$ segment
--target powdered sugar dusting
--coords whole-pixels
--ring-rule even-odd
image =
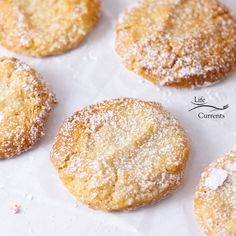
[[[0,122],[3,121],[4,117],[4,115],[0,113]]]
[[[179,125],[178,121],[158,104],[145,102],[133,99],[117,99],[94,105],[81,110],[65,121],[57,137],[52,153],[52,160],[62,176],[72,176],[77,181],[71,192],[76,191],[76,196],[83,202],[89,204],[93,203],[95,207],[106,209],[135,208],[135,204],[139,201],[141,206],[144,199],[150,199],[149,202],[162,198],[172,191],[179,185],[183,175],[183,169],[179,170],[179,166],[185,166],[189,151],[189,144],[185,133]],[[100,200],[101,196],[107,196]]]
[[[216,1],[202,1],[190,0],[186,1],[176,0],[165,1],[167,0],[150,0],[146,1],[142,1],[125,11],[121,16],[117,26],[117,32],[116,49],[123,59],[125,66],[156,84],[161,85],[167,85],[193,88],[211,84],[223,79],[227,73],[236,67],[236,21],[234,16],[223,6]]]
[[[5,70],[8,72],[9,76],[2,79],[0,84],[2,93],[0,95],[0,100],[4,102],[1,111],[5,118],[0,124],[0,158],[7,158],[16,155],[30,148],[44,133],[44,128],[46,120],[53,106],[56,102],[54,94],[50,91],[40,75],[26,64],[14,58],[2,58],[0,61],[0,66],[3,71]],[[10,86],[7,85],[9,82]]]
[[[0,28],[2,29],[0,41],[4,46],[17,52],[24,53],[35,56],[46,56],[60,53],[62,51],[68,50],[77,46],[82,39],[90,32],[97,22],[100,16],[99,0],[83,1],[65,1],[58,0],[42,1],[38,0],[30,1],[22,1],[4,2],[0,8],[2,15],[0,19]]]
[[[227,169],[230,171],[236,171],[236,163],[231,163],[233,164],[228,164]]]
[[[215,168],[213,169],[212,169],[208,178],[206,179],[205,184],[207,187],[213,190],[215,190],[219,187],[222,186],[222,185],[226,179],[227,179],[228,175],[227,171],[221,169],[217,169]]]
[[[197,189],[195,201],[195,212],[197,216],[200,223],[207,234],[211,234],[213,231],[215,235],[235,235],[235,231],[234,222],[236,215],[236,173],[235,169],[236,161],[236,152],[231,152],[222,157],[218,159],[209,165],[205,172],[203,172],[199,185]],[[230,222],[227,224],[224,222]]]

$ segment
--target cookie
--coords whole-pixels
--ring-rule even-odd
[[[60,54],[76,47],[95,26],[99,20],[100,14],[100,0],[10,0],[6,1],[1,1],[0,8],[0,44],[10,50],[15,52],[37,57],[40,56],[48,56]]]
[[[119,20],[116,29],[116,51],[122,57],[124,65],[129,69],[157,85],[187,88],[191,88],[207,86],[225,79],[226,75],[236,67],[236,19],[228,9],[216,0],[142,0],[132,7],[124,11]]]
[[[77,112],[65,121],[58,134],[51,153],[51,159],[57,170],[61,179],[70,192],[80,201],[92,208],[108,211],[114,211],[132,209],[159,201],[171,193],[180,185],[190,150],[190,145],[184,130],[176,119],[159,104],[155,102],[148,102],[135,99],[124,98],[107,101],[87,107]]]
[[[17,59],[13,58],[0,58],[0,159],[9,158],[19,154],[28,149],[38,140],[39,140],[44,133],[44,126],[52,107],[56,102],[54,95],[49,91],[45,83],[41,77],[36,71]]]
[[[220,158],[208,166],[203,173],[199,184],[197,188],[195,200],[195,212],[198,220],[205,232],[209,236],[236,236],[236,152],[231,152]]]

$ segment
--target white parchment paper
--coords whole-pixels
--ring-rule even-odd
[[[236,147],[236,73],[232,74],[227,80],[211,87],[195,90],[180,90],[168,88],[159,88],[146,81],[124,68],[114,50],[114,29],[118,16],[123,8],[135,2],[131,0],[103,0],[103,17],[98,26],[77,49],[60,56],[41,59],[30,58],[14,54],[2,48],[0,50],[0,56],[14,56],[25,61],[39,71],[44,77],[57,96],[59,103],[52,113],[47,125],[46,136],[31,150],[14,159],[0,162],[0,236],[53,236],[108,235],[119,236],[123,235],[188,236],[202,236],[202,232],[195,219],[193,211],[193,200],[195,189],[201,173],[206,165],[225,153]],[[184,182],[175,194],[153,206],[144,207],[136,211],[123,213],[106,213],[93,210],[76,202],[74,198],[68,193],[61,183],[49,158],[49,152],[55,136],[62,121],[77,110],[85,106],[105,99],[121,97],[134,97],[161,102],[169,110],[176,115],[187,131],[192,143],[192,152],[188,164]],[[225,111],[225,119],[199,119],[196,112],[187,112],[191,107],[191,102],[195,96],[204,96],[208,102],[220,106],[229,104],[230,108]],[[236,13],[236,0],[225,0],[224,2]],[[18,203],[21,207],[21,214],[12,214],[11,209]]]

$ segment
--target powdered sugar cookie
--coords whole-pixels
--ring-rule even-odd
[[[119,20],[116,30],[116,51],[123,59],[124,65],[129,69],[149,80],[155,84],[176,87],[188,87],[186,88],[206,86],[224,79],[226,75],[236,67],[236,22],[235,18],[228,9],[216,0],[141,0],[133,7],[124,11]]]
[[[200,182],[197,188],[196,196],[195,201],[195,212],[198,220],[200,224],[203,228],[207,235],[212,236],[236,236],[236,152],[231,152],[220,158],[208,166],[206,170],[202,174]]]
[[[133,209],[143,205],[154,203],[165,197],[176,189],[180,184],[188,157],[190,147],[189,142],[183,129],[177,120],[159,104],[154,102],[147,102],[135,99],[124,98],[112,100],[90,106],[76,113],[65,121],[60,130],[57,137],[51,153],[51,158],[59,174],[62,181],[72,194],[80,201],[93,208],[107,211],[118,210]]]
[[[0,61],[0,133],[0,159],[12,157],[28,149],[44,134],[44,126],[49,114],[49,113],[56,101],[54,96],[47,88],[45,83],[37,72],[24,63],[14,58],[1,58]]]
[[[100,0],[13,0],[9,1],[1,1],[0,8],[0,27],[1,31],[0,38],[0,44],[5,47],[17,53],[20,53],[32,56],[47,56],[59,54],[75,48],[94,27],[98,21],[100,14]]]

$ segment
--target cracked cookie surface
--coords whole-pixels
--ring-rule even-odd
[[[56,102],[54,94],[49,91],[46,84],[38,73],[28,65],[14,58],[0,58],[0,137],[0,159],[9,158],[19,154],[24,151],[30,148],[35,142],[39,140],[44,133],[44,127],[50,111]]]
[[[236,67],[236,22],[235,18],[227,8],[216,0],[142,0],[132,7],[124,11],[119,20],[116,29],[116,51],[122,57],[124,65],[129,69],[158,85],[190,88],[207,86],[222,80]]]
[[[31,56],[48,56],[60,54],[76,47],[95,26],[100,17],[100,0],[7,0],[1,1],[0,8],[0,28],[1,32],[0,37],[0,44],[10,50]]]
[[[78,200],[93,208],[107,211],[132,209],[159,201],[177,188],[181,182],[189,153],[190,145],[184,130],[176,119],[159,104],[155,102],[147,102],[135,99],[123,98],[107,101],[87,107],[82,110],[77,112],[64,122],[58,134],[51,153],[51,159],[55,166],[63,183]]]
[[[236,235],[236,153],[235,151],[225,155],[225,156],[218,159],[209,165],[203,173],[196,191],[196,195],[194,203],[195,207],[195,213],[200,224],[208,236],[227,236],[232,236]]]

